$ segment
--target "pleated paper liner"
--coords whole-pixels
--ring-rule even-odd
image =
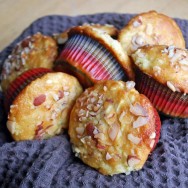
[[[155,108],[160,112],[168,116],[183,118],[187,118],[188,116],[188,96],[183,93],[178,92],[174,92],[166,86],[154,80],[154,79],[140,71],[141,70],[136,69],[136,89],[141,93],[147,96],[150,100]]]
[[[56,63],[57,66],[61,65],[62,66],[62,70],[65,69],[70,69],[70,72],[74,72],[78,77],[79,81],[83,84],[84,84],[84,87],[88,87],[92,85],[92,83],[96,83],[96,81],[101,80],[110,80],[108,79],[117,80],[124,80],[124,81],[128,80],[128,78],[123,70],[123,69],[116,59],[111,53],[110,51],[97,41],[87,36],[79,34],[73,34],[69,39],[65,45],[64,49],[63,49],[59,58]],[[85,78],[91,80],[85,82]]]
[[[154,108],[152,109],[154,109],[155,123],[155,134],[156,132],[155,142],[153,148],[152,147],[151,152],[154,150],[158,142],[160,137],[161,125],[161,121],[158,113],[156,109]]]
[[[45,74],[49,72],[53,72],[49,69],[43,68],[34,68],[36,69],[31,69],[23,73],[12,82],[7,90],[5,94],[4,105],[6,113],[8,114],[10,107],[14,100],[21,91],[34,80],[41,77]]]

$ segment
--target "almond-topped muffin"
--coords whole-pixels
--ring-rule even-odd
[[[60,56],[57,61],[55,66],[55,70],[67,72],[72,74],[76,76],[84,87],[88,87],[100,80],[110,80],[108,79],[117,80],[128,80],[129,78],[133,78],[133,72],[130,65],[130,60],[128,56],[124,53],[122,48],[119,42],[113,39],[105,32],[87,25],[83,26],[78,26],[71,29],[68,33],[69,37],[62,51]]]
[[[135,66],[136,74],[136,86],[138,91],[146,95],[151,101],[156,108],[160,111],[168,115],[180,117],[188,117],[188,73],[187,75],[188,67],[188,50],[184,49],[177,48],[173,46],[159,45],[153,46],[146,46],[139,48],[136,52],[132,54],[132,58],[134,62]]]
[[[13,80],[21,74],[29,69],[41,67],[51,69],[55,60],[57,56],[57,45],[54,39],[48,36],[43,35],[40,33],[35,33],[37,34],[28,37],[23,40],[16,45],[12,52],[5,61],[2,69],[1,80],[1,85],[4,92],[5,92],[8,87]]]
[[[159,139],[160,131],[160,120],[158,114],[152,105],[148,98],[147,98],[134,89],[135,83],[131,81],[126,82],[109,80],[107,81],[102,81],[96,84],[92,87],[85,90],[77,100],[71,112],[69,127],[69,131],[70,139],[73,145],[73,150],[76,156],[80,158],[84,163],[96,169],[103,174],[107,175],[111,175],[120,173],[124,173],[128,174],[132,171],[141,169],[146,161],[150,153],[154,148]]]
[[[27,85],[22,88],[26,81],[30,79],[32,80],[34,76],[32,72],[34,70],[29,70],[20,76],[11,84],[9,89],[13,92],[16,85],[20,92],[13,101],[10,107],[7,123],[7,127],[11,134],[14,140],[18,141],[22,140],[45,139],[53,136],[62,132],[63,130],[68,128],[69,116],[73,105],[76,99],[82,92],[82,88],[76,78],[67,74],[59,72],[46,73],[38,78],[36,78]],[[35,74],[38,72],[35,70]]]
[[[139,14],[131,19],[128,23],[120,32],[118,39],[120,42],[125,52],[126,51],[130,56],[138,47],[146,45],[173,45],[180,48],[185,48],[185,41],[183,37],[182,33],[179,27],[173,19],[163,14],[159,13],[155,11],[151,11]]]

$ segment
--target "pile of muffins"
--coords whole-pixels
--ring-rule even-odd
[[[153,11],[134,16],[119,32],[113,25],[87,24],[71,28],[64,32],[51,37],[38,33],[23,40],[15,47],[4,63],[1,76],[1,85],[5,96],[4,104],[7,115],[7,127],[15,141],[23,140],[46,139],[58,134],[67,129],[74,153],[86,164],[96,169],[103,174],[108,175],[123,173],[129,174],[131,171],[140,170],[155,147],[159,139],[161,124],[158,112],[162,113],[168,116],[184,118],[188,118],[188,73],[188,52],[185,48],[185,42],[181,31],[175,21],[167,16]]]

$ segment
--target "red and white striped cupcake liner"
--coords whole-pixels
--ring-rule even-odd
[[[121,66],[116,59],[111,53],[110,51],[97,41],[87,36],[79,34],[74,34],[76,35],[71,36],[65,45],[57,62],[56,65],[61,65],[62,69],[63,70],[67,71],[67,66],[69,66],[70,71],[76,74],[77,77],[83,78],[84,77],[90,80],[90,83],[94,83],[99,80],[111,80],[109,79],[116,80],[128,80],[128,78],[123,70]],[[87,85],[87,83],[82,83],[84,82],[83,80],[79,81],[87,87],[91,85]],[[79,75],[82,74],[84,75]]]
[[[150,100],[155,108],[159,111],[167,115],[175,117],[186,118],[188,117],[188,96],[183,93],[178,92],[174,92],[169,88],[158,82],[151,77],[145,74],[139,70],[136,70],[136,89],[141,93],[147,96]]]

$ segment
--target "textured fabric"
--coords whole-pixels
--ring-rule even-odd
[[[33,141],[13,142],[11,139],[5,126],[6,119],[2,109],[3,96],[0,91],[0,103],[1,101],[0,116],[0,187],[12,188],[13,187],[42,187],[46,188],[51,187],[99,187],[103,188],[108,187],[126,187],[130,188],[135,187],[168,187],[172,188],[179,187],[188,187],[188,119],[183,119],[169,118],[161,116],[162,124],[161,137],[156,148],[149,157],[143,169],[137,172],[133,172],[129,175],[120,174],[112,176],[103,176],[93,169],[82,163],[79,159],[75,158],[71,150],[71,147],[67,133],[55,137],[47,140],[39,141]],[[39,31],[45,34],[51,35],[51,34],[63,31],[72,26],[82,24],[86,22],[99,23],[103,24],[104,23],[112,24],[121,29],[128,21],[132,15],[122,14],[97,14],[95,15],[87,15],[74,17],[62,16],[50,16],[44,17],[36,21],[28,28],[11,44],[4,50],[0,53],[0,70],[2,67],[3,62],[11,51],[14,45],[25,37]],[[187,44],[188,46],[188,21],[184,20],[176,19],[177,23],[181,28]]]

